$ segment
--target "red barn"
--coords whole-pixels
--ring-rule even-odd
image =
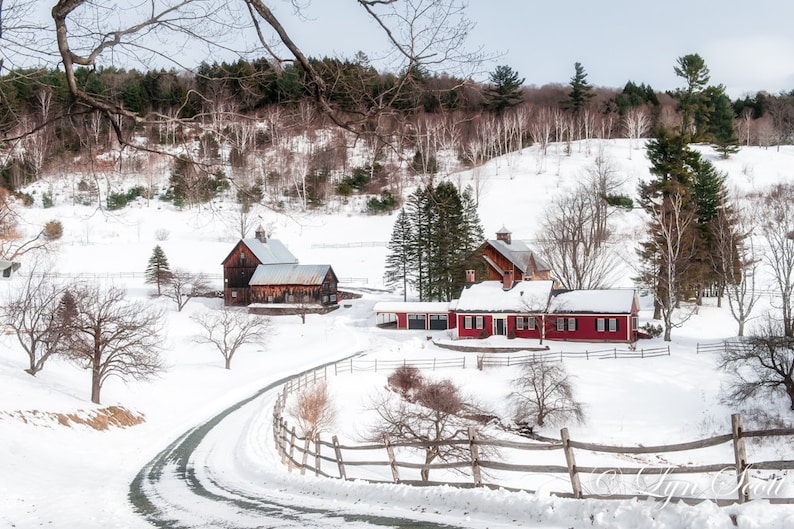
[[[511,232],[503,226],[496,234],[496,239],[488,239],[480,246],[479,250],[487,266],[487,280],[503,280],[507,272],[512,273],[512,277],[518,280],[551,280],[551,271],[549,265],[533,252],[523,241],[513,241]]]

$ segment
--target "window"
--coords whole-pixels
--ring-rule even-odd
[[[476,316],[476,329],[483,329],[484,327],[484,320],[483,316]]]
[[[577,319],[572,317],[567,318],[559,317],[556,320],[556,331],[575,331],[577,328]]]
[[[604,332],[605,330],[605,319],[603,318],[597,318],[596,321],[596,331],[600,332]]]
[[[516,330],[524,330],[524,317],[518,316],[517,318],[516,316],[515,324]]]
[[[328,295],[323,295],[322,298],[322,303],[327,303],[329,298]]]
[[[465,316],[464,319],[464,328],[467,329],[472,329],[472,316]]]
[[[294,303],[294,295],[290,294],[287,294],[286,297],[286,302],[289,303]]]
[[[527,329],[530,330],[536,330],[537,323],[536,322],[536,316],[532,316],[527,318]]]
[[[241,251],[240,254],[240,260],[242,260],[244,261],[246,257],[245,252]]]
[[[303,298],[303,302],[306,303],[310,302],[310,298],[311,299],[309,295],[304,295]]]
[[[233,290],[232,292],[231,290],[231,296],[232,298],[236,298],[237,296],[237,292]]]
[[[631,321],[631,329],[633,330],[637,330],[638,328],[638,316],[632,316]]]
[[[267,299],[268,303],[273,303],[274,301],[274,296],[272,295],[268,295]]]
[[[618,322],[617,318],[609,318],[609,331],[612,332],[616,332],[618,329]]]

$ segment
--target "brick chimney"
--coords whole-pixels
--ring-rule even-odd
[[[503,290],[509,290],[512,288],[513,284],[513,270],[507,270],[504,272],[503,279]]]
[[[468,284],[475,283],[475,270],[471,269],[467,270],[466,271],[466,277],[465,282]]]

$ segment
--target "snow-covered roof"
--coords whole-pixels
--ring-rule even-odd
[[[497,251],[525,273],[529,271],[531,263],[531,259],[534,257],[535,266],[537,270],[545,271],[550,269],[549,265],[535,254],[523,241],[512,241],[509,245],[506,241],[495,239],[490,239],[486,241]]]
[[[588,313],[611,314],[631,314],[635,298],[635,291],[630,289],[602,289],[600,290],[583,290],[561,291],[555,292],[550,303],[550,313]]]
[[[310,265],[280,264],[278,265],[258,265],[248,285],[316,285],[322,284],[330,268],[330,265]]]
[[[298,260],[286,247],[282,242],[273,239],[269,239],[264,243],[258,239],[254,238],[246,238],[241,241],[248,247],[261,263],[266,265],[277,264],[297,264]]]
[[[434,314],[447,313],[450,309],[450,302],[407,302],[389,301],[387,302],[379,302],[375,304],[374,309],[375,313],[421,313]]]
[[[485,281],[468,286],[463,290],[457,303],[456,312],[541,312],[545,311],[553,286],[553,281],[540,280],[542,281],[517,281],[511,289],[504,290],[502,281]]]

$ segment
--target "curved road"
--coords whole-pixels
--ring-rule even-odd
[[[159,528],[266,528],[357,527],[448,528],[452,526],[381,516],[358,514],[368,512],[366,502],[351,500],[345,508],[350,514],[340,512],[341,505],[335,500],[324,501],[317,492],[300,491],[300,484],[296,477],[288,475],[280,468],[261,468],[281,465],[272,449],[271,412],[278,389],[291,377],[285,377],[270,384],[253,395],[182,435],[145,466],[131,483],[129,497],[136,510],[152,525]],[[334,511],[325,506],[329,503],[333,505]]]

